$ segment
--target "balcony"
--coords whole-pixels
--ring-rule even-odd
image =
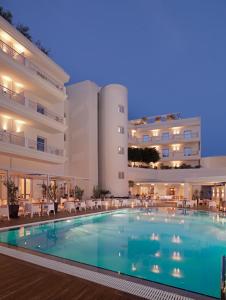
[[[0,151],[9,155],[17,156],[37,160],[45,161],[55,163],[63,163],[65,160],[64,153],[64,149],[59,149],[53,146],[44,144],[40,145],[36,140],[33,140],[22,135],[5,131],[0,130],[0,141],[1,149]]]
[[[58,82],[48,74],[32,62],[27,58],[25,57],[23,53],[20,53],[18,52],[14,49],[1,40],[0,41],[0,49],[6,54],[14,60],[20,64],[24,66],[30,70],[40,78],[46,82],[47,82],[52,86],[54,87],[59,91],[65,94],[66,89],[65,89],[64,85],[63,85]]]
[[[166,161],[170,160],[174,161],[187,160],[193,160],[200,159],[200,152],[197,150],[195,150],[188,154],[187,154],[182,151],[169,151],[169,153],[168,155],[163,153],[160,154],[161,158],[161,161]]]
[[[129,134],[128,141],[129,143],[136,144],[143,144],[149,146],[147,145],[154,144],[152,145],[161,144],[166,144],[180,142],[189,142],[199,140],[199,133],[197,132],[193,132],[192,131],[191,136],[188,137],[183,134],[170,134],[168,138],[164,138],[161,136],[150,136],[144,139],[142,138],[133,137],[130,135]]]
[[[52,131],[58,131],[62,132],[65,130],[64,117],[61,116],[50,110],[44,106],[25,97],[23,92],[21,93],[17,93],[1,85],[0,86],[0,106],[26,118],[35,121],[35,119],[42,124],[41,125],[42,128],[45,125],[55,129]]]

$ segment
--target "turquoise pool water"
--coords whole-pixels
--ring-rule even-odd
[[[220,297],[220,285],[221,263],[222,256],[226,254],[226,219],[220,218],[215,214],[211,213],[179,210],[146,210],[130,209],[116,212],[76,218],[68,220],[27,227],[22,227],[8,231],[0,232],[0,242],[1,242],[76,261],[141,278],[216,297]]]

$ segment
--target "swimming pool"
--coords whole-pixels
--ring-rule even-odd
[[[226,254],[226,219],[219,218],[216,214],[205,212],[165,209],[127,209],[113,212],[81,217],[26,227],[22,227],[0,232],[0,242],[25,248],[63,258],[91,265],[156,282],[215,297],[220,297],[220,280],[222,256]]]

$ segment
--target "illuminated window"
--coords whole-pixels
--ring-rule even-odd
[[[152,130],[152,135],[154,136],[158,136],[159,134],[159,130]]]
[[[122,126],[118,126],[118,133],[124,134],[124,127]]]
[[[124,154],[124,147],[119,146],[118,149],[118,154]]]
[[[178,144],[173,144],[172,147],[173,151],[179,151],[180,149],[180,145]]]
[[[173,132],[174,135],[180,134],[180,127],[176,127],[172,128]]]
[[[172,164],[173,167],[176,168],[180,167],[181,163],[180,161],[173,161]]]

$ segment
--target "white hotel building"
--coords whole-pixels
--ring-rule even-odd
[[[5,20],[0,17],[0,200],[4,201],[6,197],[6,191],[3,182],[6,176],[11,176],[19,187],[19,196],[32,199],[41,199],[41,185],[43,181],[55,181],[58,187],[68,194],[73,186],[78,185],[85,189],[85,198],[89,198],[92,194],[93,186],[99,185],[103,188],[111,191],[114,196],[127,196],[129,191],[128,181],[133,181],[134,185],[130,191],[134,194],[146,194],[162,196],[167,195],[190,198],[195,189],[210,193],[213,199],[225,199],[226,165],[226,157],[217,157],[201,158],[201,127],[199,118],[182,119],[176,115],[170,115],[128,121],[128,100],[127,90],[124,86],[117,84],[111,84],[101,88],[93,82],[87,81],[74,84],[65,88],[65,83],[69,82],[69,75]],[[161,156],[161,162],[148,168],[136,167],[128,167],[127,145],[135,147],[156,147]]]

